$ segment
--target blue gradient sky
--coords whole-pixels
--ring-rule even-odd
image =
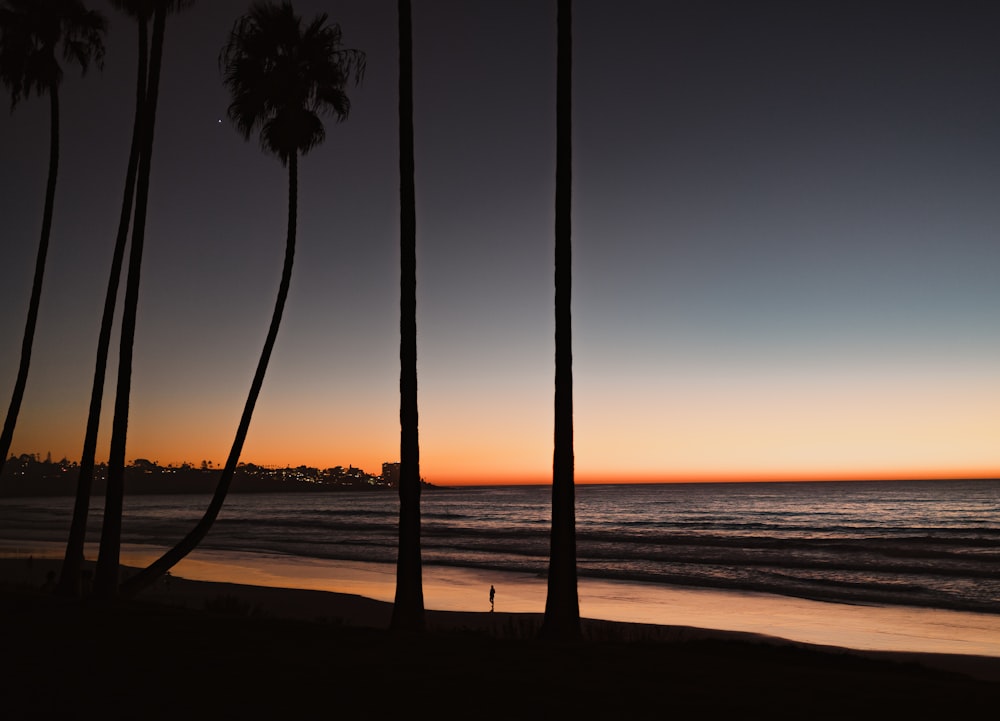
[[[577,476],[579,480],[953,476],[1000,476],[1000,53],[995,41],[1000,6],[983,2],[577,2],[574,6],[574,337]],[[544,481],[550,476],[552,439],[555,2],[414,2],[421,444],[423,475],[432,482]],[[273,308],[284,246],[287,176],[279,162],[241,139],[228,123],[217,53],[246,2],[204,1],[168,22],[137,342],[128,456],[168,462],[225,460]],[[324,9],[343,26],[345,44],[367,51],[368,73],[345,124],[328,123],[328,141],[301,162],[298,251],[288,307],[242,460],[268,464],[355,465],[373,471],[398,456],[398,212],[395,1],[389,0],[294,3],[307,18]],[[32,372],[12,451],[79,457],[100,314],[122,189],[131,124],[135,43],[131,26],[105,4],[92,4],[110,15],[109,46],[104,73],[68,74],[63,87],[63,149],[54,227]],[[15,373],[40,223],[47,153],[47,103],[33,99],[0,116],[0,204],[3,280],[0,290],[0,395],[6,408]],[[107,458],[108,413],[99,456]]]

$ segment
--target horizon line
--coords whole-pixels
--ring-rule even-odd
[[[772,474],[757,471],[727,473],[713,472],[694,472],[687,474],[667,471],[661,474],[643,473],[639,474],[631,473],[606,474],[591,472],[577,473],[574,485],[631,485],[676,484],[853,482],[958,481],[981,481],[1000,480],[1000,469],[962,472],[958,471],[871,473],[846,471],[841,474],[826,472],[800,472],[776,471]],[[552,486],[550,475],[516,473],[508,475],[489,473],[480,475],[444,473],[436,481],[432,475],[421,473],[422,479],[436,486],[447,487],[478,486]],[[322,471],[336,468],[355,469],[370,475],[380,475],[382,468],[374,473],[352,463],[322,466],[305,463],[291,464],[271,464],[240,460],[237,466],[250,465],[272,470],[306,468]],[[203,470],[221,471],[224,466],[205,459],[197,463],[185,461],[164,464],[144,458],[136,458],[126,463],[126,468],[142,461],[160,468],[179,468],[185,466],[202,471],[201,463],[211,464]],[[16,453],[10,452],[8,462],[28,455],[36,463],[66,463],[78,465],[80,460],[64,457],[51,461],[51,452],[43,460],[38,453]],[[107,465],[108,460],[94,462],[99,466]],[[382,464],[398,464],[400,461],[383,461]]]

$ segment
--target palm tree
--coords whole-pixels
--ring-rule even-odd
[[[413,129],[411,5],[409,0],[398,0],[399,46],[399,98],[401,277],[400,358],[400,410],[401,444],[399,489],[400,509],[396,588],[391,627],[397,630],[421,630],[424,626],[424,611],[420,541],[420,490],[417,385],[416,266],[416,242]]]
[[[152,583],[196,547],[209,531],[223,504],[237,465],[275,342],[290,284],[296,240],[298,158],[326,139],[321,114],[332,113],[338,122],[347,119],[351,105],[344,88],[351,79],[359,84],[365,71],[365,53],[341,47],[341,30],[338,24],[327,25],[327,14],[318,15],[305,28],[290,3],[254,2],[248,13],[236,21],[219,58],[226,84],[233,96],[227,113],[247,141],[258,130],[262,149],[276,155],[289,172],[288,221],[284,265],[271,322],[232,447],[208,510],[188,535],[153,564],[122,585],[122,595],[130,596]]]
[[[57,589],[59,595],[74,596],[79,594],[80,577],[84,556],[87,520],[93,483],[96,450],[105,379],[116,303],[132,211],[139,157],[143,112],[146,96],[148,53],[148,22],[152,12],[152,0],[111,0],[114,6],[135,20],[138,33],[138,51],[136,97],[132,135],[123,197],[100,329],[94,375],[83,449],[80,462],[72,522]]]
[[[558,0],[556,201],[555,206],[555,383],[552,518],[547,596],[541,633],[543,637],[562,640],[573,640],[581,637],[577,583],[575,529],[571,312],[571,155],[572,65],[571,0]]]
[[[126,288],[121,325],[116,392],[106,488],[104,515],[94,588],[95,595],[105,600],[117,594],[124,486],[124,470],[133,352],[146,216],[147,212],[156,109],[163,50],[166,16],[170,11],[190,5],[193,0],[152,0],[153,21],[149,58],[149,65],[139,125],[139,152],[134,216]]]
[[[50,102],[50,154],[42,225],[18,371],[9,407],[0,436],[0,474],[7,459],[26,386],[43,282],[53,214],[59,155],[59,88],[63,75],[58,55],[68,62],[79,65],[84,75],[92,60],[101,69],[104,55],[103,37],[107,22],[100,13],[86,9],[81,0],[5,0],[0,9],[0,80],[11,91],[12,111],[21,99],[34,92],[39,96],[48,95]]]

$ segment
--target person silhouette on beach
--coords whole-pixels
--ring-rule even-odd
[[[489,592],[489,597],[491,608],[491,614],[494,610],[495,589],[492,583]]]

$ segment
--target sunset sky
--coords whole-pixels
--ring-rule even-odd
[[[992,2],[575,1],[574,6],[574,287],[575,452],[578,481],[945,477],[1000,476],[1000,7]],[[546,482],[552,454],[555,1],[414,0],[414,40],[421,472],[432,483]],[[225,461],[273,309],[284,248],[288,172],[232,129],[216,58],[231,26],[248,1],[205,0],[168,21],[142,284],[127,457],[167,463]],[[289,303],[241,460],[273,465],[355,465],[372,472],[398,457],[398,182],[396,4],[393,0],[295,1],[306,19],[323,10],[342,25],[345,45],[366,51],[369,66],[346,123],[327,122],[327,142],[301,160],[298,249]],[[62,151],[53,232],[31,373],[12,451],[77,459],[81,452],[101,310],[122,192],[132,119],[136,43],[132,26],[107,3],[90,1],[110,18],[104,73],[67,71],[62,91]],[[0,116],[0,406],[5,411],[14,382],[41,220],[48,149],[48,103],[32,98]],[[106,460],[114,387],[111,367],[99,459]]]

